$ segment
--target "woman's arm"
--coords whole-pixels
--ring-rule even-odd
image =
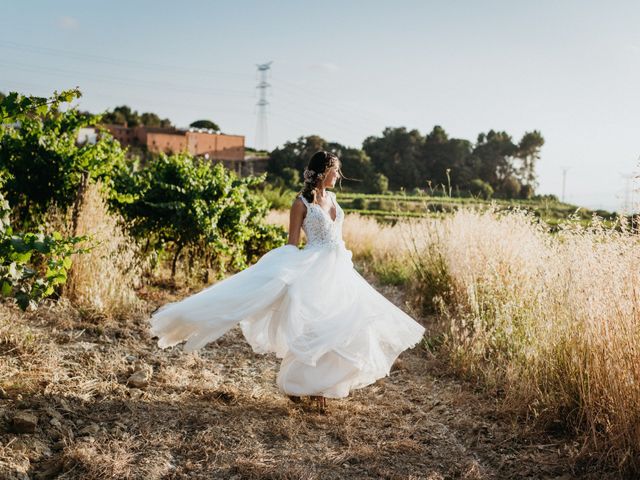
[[[304,217],[306,214],[306,207],[300,198],[296,198],[290,210],[290,217],[288,237],[288,244],[298,246],[300,239],[301,228]]]

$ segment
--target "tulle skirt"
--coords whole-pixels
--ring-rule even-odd
[[[238,324],[251,347],[258,353],[273,353],[282,360],[277,377],[277,386],[287,395],[321,395],[331,398],[345,398],[352,389],[364,387],[389,374],[392,364],[402,351],[414,346],[422,339],[425,328],[375,290],[353,267],[351,252],[341,243],[331,246],[310,246],[300,249],[292,245],[285,245],[269,251],[253,265],[180,301],[164,305],[153,314],[150,320],[152,334],[159,338],[158,345],[163,348],[185,341],[184,351],[194,351],[213,341]]]

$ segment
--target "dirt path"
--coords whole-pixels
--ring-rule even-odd
[[[330,400],[327,414],[316,413],[306,404],[293,404],[277,390],[275,382],[279,361],[274,355],[256,355],[244,340],[238,327],[197,354],[185,354],[178,350],[159,351],[147,334],[144,318],[103,324],[97,319],[83,316],[61,320],[59,312],[12,318],[33,330],[36,347],[21,359],[36,366],[22,384],[5,380],[0,458],[0,478],[66,478],[313,479],[450,479],[525,479],[616,478],[599,473],[576,475],[569,468],[573,445],[562,439],[524,433],[523,426],[500,414],[495,401],[445,373],[446,369],[421,346],[401,354],[390,375],[342,400]],[[20,412],[33,414],[38,420],[34,433],[13,433],[12,419]],[[147,368],[152,372],[146,388],[126,386],[131,373]],[[402,305],[402,291],[378,287],[391,300]],[[3,346],[0,355],[10,355]]]

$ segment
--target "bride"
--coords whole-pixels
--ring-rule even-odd
[[[422,338],[425,328],[375,290],[353,267],[351,251],[347,249],[342,238],[343,211],[330,188],[334,187],[337,178],[342,176],[338,157],[330,152],[319,151],[312,156],[304,173],[304,185],[291,206],[288,240],[287,244],[269,251],[253,265],[180,301],[164,305],[153,314],[150,320],[152,334],[158,337],[158,346],[164,348],[186,341],[183,351],[194,351],[217,339],[238,323],[245,338],[256,353],[273,353],[282,360],[276,382],[280,390],[296,403],[303,396],[310,396],[322,412],[326,406],[326,398],[345,398],[354,389],[364,387],[389,374],[392,364],[401,352],[416,345]],[[303,249],[298,248],[302,228],[307,240]]]

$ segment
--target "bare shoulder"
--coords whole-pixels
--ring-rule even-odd
[[[306,210],[305,204],[304,203],[300,196],[296,196],[293,202],[291,207],[293,211],[300,211],[302,212]]]

